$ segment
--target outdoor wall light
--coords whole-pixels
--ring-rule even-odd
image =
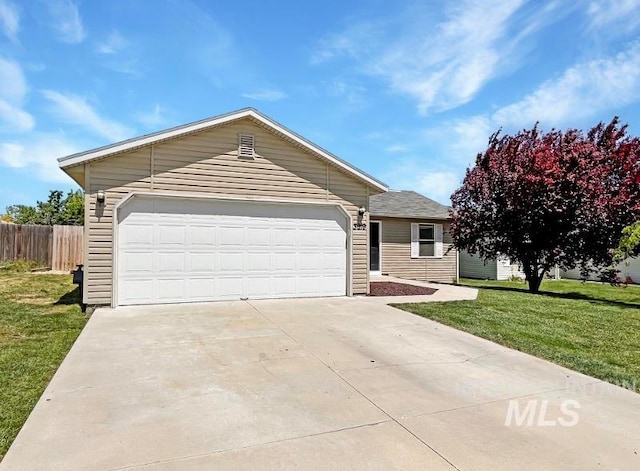
[[[106,196],[104,190],[98,190],[96,200],[98,204],[104,204],[105,202]]]
[[[358,209],[358,215],[360,216],[364,216],[366,212],[366,208],[363,206]]]

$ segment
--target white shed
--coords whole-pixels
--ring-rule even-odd
[[[495,259],[485,261],[480,257],[462,250],[459,254],[459,262],[460,276],[464,278],[489,279],[496,280],[506,280],[512,277],[526,278],[518,263],[512,263],[508,257],[504,256],[500,256]]]

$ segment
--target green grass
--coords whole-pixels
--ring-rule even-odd
[[[78,292],[69,275],[36,274],[24,272],[22,268],[14,265],[0,268],[0,459],[3,457],[24,422],[86,322],[86,318],[78,304]]]
[[[526,283],[520,282],[461,280],[464,285],[480,288],[478,300],[440,303],[401,304],[396,307],[527,353],[543,358],[594,377],[640,392],[640,286],[616,287],[605,284],[564,280],[558,281],[544,281],[539,294],[531,294],[526,291]]]

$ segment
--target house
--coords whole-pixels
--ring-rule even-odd
[[[525,275],[521,267],[518,263],[514,263],[506,256],[500,256],[486,261],[477,255],[461,250],[459,254],[460,276],[466,278],[486,279],[495,280],[507,280],[513,277],[525,279]]]
[[[631,257],[617,264],[616,268],[619,272],[617,275],[618,280],[623,283],[629,283],[640,284],[640,257]],[[578,268],[570,270],[563,270],[559,273],[561,278],[581,280],[583,278]],[[587,280],[595,281],[599,281],[597,274],[590,274]]]
[[[370,226],[369,230],[370,270],[372,274],[380,274],[423,281],[433,281],[447,283],[454,282],[458,277],[457,251],[452,248],[452,240],[450,234],[450,223],[449,208],[413,191],[391,191],[384,193],[378,193],[370,197]]]
[[[385,184],[253,109],[241,110],[61,158],[58,165],[85,189],[85,273],[83,302],[91,306],[174,303],[252,298],[275,298],[366,294],[369,289],[369,197],[389,190]]]

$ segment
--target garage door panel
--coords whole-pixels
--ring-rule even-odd
[[[296,227],[290,225],[286,227],[275,227],[272,231],[272,247],[283,247],[289,249],[296,245]]]
[[[187,229],[191,247],[201,249],[212,249],[215,247],[216,233],[215,227],[208,225],[201,225],[201,223],[192,224]]]
[[[147,278],[138,280],[129,278],[129,279],[120,280],[119,285],[119,295],[123,299],[127,300],[127,304],[141,304],[148,303],[149,293],[155,292],[154,283],[152,279]]]
[[[158,237],[156,242],[159,247],[174,246],[180,248],[184,248],[186,241],[186,229],[184,225],[173,224],[169,225],[160,223],[157,227],[157,233]]]
[[[270,247],[271,243],[271,228],[267,227],[262,228],[258,227],[248,227],[246,231],[246,237],[245,242],[248,247],[255,247],[266,248]]]
[[[297,279],[297,292],[305,296],[318,296],[321,291],[320,287],[321,281],[319,277],[313,276],[299,276]]]
[[[278,293],[284,297],[294,297],[296,293],[296,285],[297,277],[293,276],[277,276],[277,275],[272,278],[272,285],[274,293]]]
[[[323,247],[332,248],[336,247],[340,247],[341,244],[344,245],[346,241],[344,232],[339,229],[335,230],[323,230],[320,239],[320,243]]]
[[[120,241],[130,247],[136,246],[141,247],[151,247],[153,243],[154,226],[150,223],[144,224],[137,224],[133,223],[129,225],[129,230],[123,232],[120,236]]]
[[[297,262],[297,254],[289,252],[290,253],[277,252],[273,254],[273,259],[272,268],[274,272],[285,271],[293,272],[296,270]]]
[[[303,271],[321,271],[323,266],[323,254],[312,251],[308,251],[300,254],[298,259],[299,261],[299,269]]]
[[[234,227],[224,226],[219,226],[218,229],[218,243],[220,247],[244,247],[244,227],[238,226]]]
[[[318,234],[318,230],[312,228],[306,227],[298,229],[297,238],[300,247],[307,247],[316,248],[322,243]]]
[[[344,280],[341,276],[323,276],[320,281],[321,285],[321,291],[334,291],[339,290],[343,286]]]
[[[169,279],[157,279],[156,284],[157,298],[159,302],[177,302],[180,300],[185,299],[185,286],[188,281],[183,278],[176,278]]]
[[[195,301],[205,301],[215,297],[216,278],[190,278],[186,286],[186,297]]]
[[[257,252],[251,251],[245,254],[245,265],[246,271],[250,274],[257,271],[260,272],[271,272],[271,264],[272,254],[269,252]]]
[[[201,252],[192,252],[187,255],[190,268],[190,272],[193,274],[203,274],[214,273],[217,269],[217,264],[215,261],[215,257],[214,253],[208,252],[203,253]]]
[[[118,219],[118,266],[117,297],[119,305],[200,301],[311,296],[338,296],[346,294],[346,261],[347,219],[336,207],[285,205],[255,202],[249,203],[183,200],[136,196],[126,204]]]
[[[185,266],[187,261],[184,252],[156,252],[153,256],[157,263],[157,271],[160,275],[165,273],[170,274],[184,273],[187,271]]]
[[[226,272],[244,272],[243,266],[244,254],[241,252],[226,252],[224,253],[218,253],[218,270],[223,273]]]
[[[154,259],[152,251],[132,251],[123,252],[123,256],[120,260],[122,270],[128,274],[152,274],[154,270],[153,269]]]
[[[245,289],[246,297],[269,297],[273,294],[272,287],[272,277],[269,275],[260,277],[258,276],[249,276],[245,279],[246,285]]]
[[[216,279],[216,296],[220,299],[239,299],[243,297],[243,293],[244,279],[241,277],[220,277]]]
[[[339,272],[346,270],[346,263],[345,258],[342,253],[328,253],[324,252],[322,259],[322,267],[324,271]]]

